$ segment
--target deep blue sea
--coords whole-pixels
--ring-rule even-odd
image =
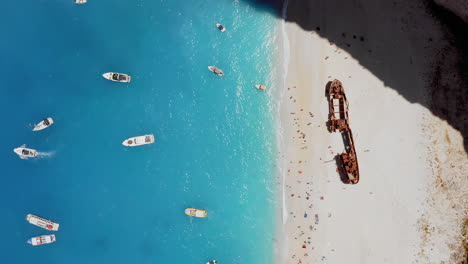
[[[248,1],[220,0],[90,0],[85,5],[76,5],[73,0],[26,0],[22,1],[3,1],[0,10],[0,67],[2,78],[0,85],[1,138],[0,145],[1,178],[0,191],[0,224],[3,228],[0,243],[0,264],[13,264],[176,263],[202,263],[215,258],[219,264],[242,263],[272,263],[274,252],[276,197],[275,193],[276,151],[275,118],[273,90],[275,19],[270,13],[250,5]],[[24,218],[29,212],[60,223],[56,244],[33,247],[25,243],[30,237],[52,233],[28,223]],[[120,143],[126,138],[149,133],[155,134],[156,144],[127,149]],[[127,85],[102,79],[101,74],[109,71],[129,73],[133,81]],[[12,150],[24,144],[41,152],[41,157],[22,161]],[[183,213],[186,207],[206,209],[209,216],[204,219],[190,218]],[[55,122],[49,129],[32,133],[33,125],[46,117],[52,117]],[[225,75],[222,79],[208,71],[209,64],[224,69]],[[262,92],[254,88],[257,83],[266,84],[270,91]],[[223,34],[214,26],[221,22],[228,30]]]

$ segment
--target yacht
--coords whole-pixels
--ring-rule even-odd
[[[20,156],[22,158],[26,158],[30,157],[32,158],[37,156],[38,154],[36,150],[32,149],[31,149],[24,147],[25,145],[22,146],[14,149],[14,152]]]
[[[26,217],[26,219],[29,223],[48,230],[53,231],[58,231],[59,228],[59,224],[51,221],[32,214],[28,214]]]
[[[213,260],[206,263],[207,264],[217,264],[217,261],[215,260]]]
[[[223,76],[224,74],[224,72],[220,69],[213,66],[208,66],[208,69],[212,72],[219,76]]]
[[[78,4],[83,4],[87,2],[87,0],[75,0],[75,3]]]
[[[52,125],[54,122],[52,118],[48,117],[37,124],[35,126],[33,129],[33,131],[37,131],[45,129]]]
[[[192,208],[188,208],[186,209],[185,210],[185,214],[189,215],[190,216],[196,217],[203,218],[207,216],[207,211],[199,209]]]
[[[131,76],[130,76],[126,74],[120,73],[109,72],[107,73],[102,74],[103,77],[109,80],[119,82],[129,83],[131,80]]]
[[[125,146],[127,146],[131,147],[144,145],[149,144],[151,144],[155,142],[154,136],[153,134],[149,134],[147,135],[139,136],[126,139],[121,143]]]
[[[226,30],[226,29],[223,25],[219,24],[216,24],[216,26],[221,32],[225,32]]]
[[[52,243],[56,241],[56,239],[55,235],[51,234],[53,235],[46,235],[35,237],[32,238],[27,241],[27,243],[32,245],[33,246],[41,245],[44,244],[48,244]]]
[[[266,86],[264,85],[255,85],[255,86],[258,90],[265,91],[266,90]]]

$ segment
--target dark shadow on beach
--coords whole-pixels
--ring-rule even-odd
[[[446,121],[454,128],[462,133],[465,148],[468,152],[468,113],[466,104],[468,100],[468,25],[452,13],[428,0],[409,1],[405,0],[351,0],[347,1],[337,0],[287,0],[286,21],[297,23],[303,30],[314,32],[350,54],[365,68],[369,70],[387,86],[393,89],[411,103],[419,104],[430,110],[434,115]],[[262,11],[270,12],[282,18],[284,0],[242,0]],[[346,82],[342,84],[346,87]]]
[[[329,92],[332,81],[328,81],[325,88],[325,96],[327,99],[329,105],[329,109],[331,108],[330,103],[331,105],[330,98],[330,94]],[[326,126],[328,131],[331,133],[332,132],[331,119],[332,115],[330,111],[329,111],[328,115],[328,119],[325,123]]]

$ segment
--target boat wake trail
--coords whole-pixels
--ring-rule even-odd
[[[48,158],[52,157],[55,153],[55,151],[51,151],[49,152],[38,152],[37,158]]]

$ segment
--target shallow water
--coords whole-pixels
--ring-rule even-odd
[[[188,4],[183,0],[151,1],[89,1],[84,5],[75,5],[72,1],[30,0],[20,3],[10,1],[3,4],[0,17],[0,27],[4,35],[0,42],[0,67],[4,76],[0,90],[0,108],[4,125],[0,144],[3,182],[0,193],[1,219],[4,238],[0,242],[0,257],[4,263],[202,263],[215,258],[221,263],[272,263],[275,218],[274,167],[275,150],[274,115],[271,92],[263,93],[253,87],[260,82],[272,88],[274,18],[242,2],[202,0]],[[26,222],[25,217],[29,212],[61,223],[56,243],[37,247],[25,243],[30,237],[50,233]],[[126,148],[120,144],[126,138],[153,132],[157,143],[137,148]],[[131,84],[113,83],[99,76],[106,71],[126,72],[132,76]],[[22,160],[11,150],[23,144],[44,154],[35,159]],[[182,212],[187,206],[209,210],[207,219],[193,219]],[[56,121],[50,128],[37,132],[31,132],[35,122],[50,116]],[[208,71],[209,64],[224,69],[225,75],[222,79]],[[221,22],[228,30],[223,34],[214,26]]]

